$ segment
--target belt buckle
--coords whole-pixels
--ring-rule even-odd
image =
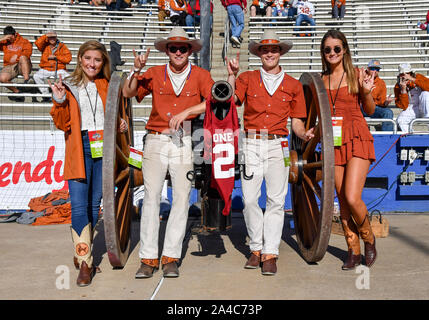
[[[262,140],[269,140],[269,134],[267,133],[259,133],[261,141]]]

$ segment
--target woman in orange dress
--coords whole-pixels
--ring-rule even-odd
[[[349,47],[346,38],[342,32],[335,30],[329,30],[324,36],[321,43],[322,76],[330,101],[332,116],[340,119],[334,127],[335,173],[335,185],[340,207],[340,214],[348,249],[348,256],[342,267],[343,270],[352,270],[361,263],[359,235],[362,239],[365,247],[365,262],[368,267],[373,265],[376,258],[375,237],[372,231],[368,217],[366,205],[362,199],[362,192],[370,164],[375,160],[375,154],[372,136],[360,109],[361,103],[365,112],[370,115],[375,111],[375,104],[371,94],[374,78],[366,73],[363,69],[358,69],[353,66]],[[335,131],[339,132],[337,139]]]

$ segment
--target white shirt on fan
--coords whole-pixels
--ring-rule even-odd
[[[86,85],[86,91],[84,83],[79,89],[79,100],[81,115],[81,131],[86,130],[90,131],[97,130],[104,130],[104,108],[103,103],[99,94],[96,87],[95,82],[89,81]],[[95,114],[95,123],[94,120],[94,112]]]
[[[298,1],[297,6],[297,15],[303,14],[309,16],[307,15],[311,15],[313,16],[315,12],[314,7],[314,6],[311,2],[307,1]]]

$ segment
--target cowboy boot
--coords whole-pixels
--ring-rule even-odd
[[[76,252],[75,250],[75,254],[73,258],[73,263],[75,267],[76,270],[79,270],[80,268]],[[98,232],[95,228],[92,230],[91,243],[93,246],[93,240],[96,236],[98,233]],[[95,266],[96,273],[101,273],[101,269],[97,266]],[[72,227],[69,228],[72,230]]]
[[[75,260],[77,260],[79,267],[79,274],[76,282],[78,286],[88,286],[91,282],[94,275],[95,269],[92,264],[93,260],[91,249],[92,242],[91,235],[92,235],[91,228],[91,224],[87,224],[83,229],[79,236],[73,228],[72,231],[72,236],[75,249]]]
[[[360,244],[359,239],[359,234],[356,225],[351,217],[347,220],[341,220],[343,228],[348,249],[348,254],[347,258],[342,267],[343,270],[353,270],[357,266],[361,264]]]
[[[368,215],[366,215],[364,220],[358,227],[359,232],[360,236],[364,242],[365,254],[365,262],[367,267],[371,267],[375,262],[377,255],[377,253],[375,245],[376,241],[375,240],[375,235],[373,234]]]

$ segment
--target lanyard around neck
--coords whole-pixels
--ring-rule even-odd
[[[90,105],[93,116],[94,126],[96,130],[96,114],[97,108],[98,96],[98,92],[96,88],[96,90],[95,107],[93,107],[89,94],[86,87],[88,86],[85,86],[84,88],[86,92]]]
[[[330,74],[328,74],[329,88],[329,93],[331,101],[333,106],[333,112],[335,117],[336,111],[335,104],[337,99],[339,90],[345,73],[345,71],[344,70],[340,81],[338,85],[337,91],[335,97],[335,99],[332,99],[331,87],[330,80]]]

